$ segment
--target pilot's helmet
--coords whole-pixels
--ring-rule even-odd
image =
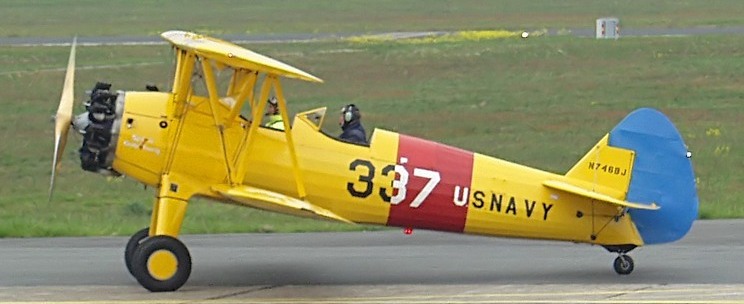
[[[266,115],[277,115],[279,114],[278,101],[276,97],[272,96],[267,101],[267,103],[271,106],[266,109]]]
[[[276,97],[273,96],[271,97],[267,100],[267,103],[272,104],[270,105],[276,106],[278,105],[278,101]]]
[[[360,119],[361,118],[361,114],[358,107],[353,104],[349,104],[343,107],[342,107],[341,111],[343,122],[344,125],[349,123]]]

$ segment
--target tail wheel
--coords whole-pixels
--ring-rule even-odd
[[[133,275],[142,286],[147,289],[154,292],[169,291],[173,291],[179,288],[188,280],[191,270],[191,258],[187,248],[182,242],[175,238],[163,235],[149,237],[139,245],[135,251],[132,262],[132,267]]]
[[[631,273],[633,271],[634,267],[634,263],[633,259],[629,256],[624,254],[621,254],[615,259],[614,264],[614,269],[618,274],[623,275],[627,275]]]
[[[126,244],[124,257],[125,259],[125,264],[130,274],[134,275],[132,268],[132,264],[133,258],[135,251],[139,246],[149,235],[149,227],[146,227],[132,235],[127,244]]]

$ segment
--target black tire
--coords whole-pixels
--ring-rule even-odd
[[[614,262],[614,270],[620,275],[627,275],[631,273],[633,271],[634,267],[634,262],[633,260],[630,256],[623,254],[617,257]]]
[[[149,237],[139,245],[135,251],[132,262],[133,275],[143,287],[153,292],[174,291],[181,287],[188,280],[191,270],[191,258],[187,248],[182,242],[175,238],[163,235]],[[168,263],[175,264],[173,268],[167,266],[165,272],[159,267]],[[155,261],[161,261],[163,256],[168,262],[160,265]],[[150,260],[157,255],[153,261]],[[161,270],[160,274],[156,273]]]
[[[146,227],[132,235],[127,244],[126,244],[124,257],[126,266],[130,274],[134,275],[132,268],[132,262],[134,253],[137,248],[149,235],[149,227]]]

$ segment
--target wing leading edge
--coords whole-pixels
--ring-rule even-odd
[[[299,69],[277,60],[251,51],[229,42],[189,32],[181,31],[168,31],[161,34],[162,37],[177,47],[182,49],[192,51],[202,56],[213,59],[229,66],[264,72],[271,74],[313,82],[323,83],[323,81],[319,78]]]

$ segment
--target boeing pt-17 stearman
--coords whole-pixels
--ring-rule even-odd
[[[303,71],[228,42],[188,32],[170,31],[161,34],[175,48],[176,68],[170,92],[110,92],[107,85],[98,85],[91,94],[84,114],[72,117],[75,42],[72,46],[63,92],[56,118],[55,149],[50,195],[70,125],[84,136],[80,157],[83,169],[106,174],[124,175],[157,189],[149,227],[134,234],[125,249],[125,265],[141,285],[150,291],[173,291],[184,285],[191,272],[191,257],[185,245],[177,239],[190,198],[197,196],[288,214],[349,222],[506,237],[558,240],[599,245],[618,255],[613,266],[618,274],[629,275],[635,266],[627,253],[638,246],[676,241],[687,233],[697,215],[698,201],[690,155],[678,131],[661,112],[645,108],[632,112],[596,144],[564,175],[549,173],[507,161],[380,129],[373,131],[369,145],[344,142],[323,133],[321,128],[327,109],[321,108],[298,113],[291,124],[280,77],[320,83],[321,79]],[[266,101],[272,94],[277,97],[285,131],[259,127]],[[222,87],[217,73],[231,76]],[[249,119],[240,115],[243,108],[250,108]],[[196,83],[201,83],[207,90],[195,90]]]

